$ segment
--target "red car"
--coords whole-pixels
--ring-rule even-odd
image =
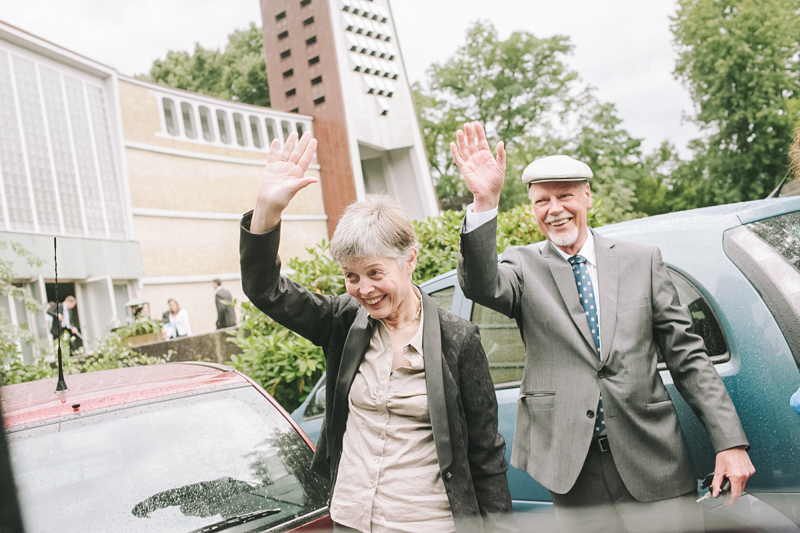
[[[260,532],[331,530],[327,504],[328,483],[310,470],[314,446],[273,398],[244,375],[221,365],[198,363],[171,363],[67,376],[68,392],[55,394],[56,380],[52,379],[1,387],[0,394],[13,470],[27,532],[97,533],[145,531],[149,533]]]

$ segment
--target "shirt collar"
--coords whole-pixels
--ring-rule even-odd
[[[586,241],[580,250],[577,255],[583,256],[587,261],[590,264],[596,268],[597,264],[595,245],[593,234],[590,228]],[[558,247],[554,245],[554,247],[565,260],[572,257]]]

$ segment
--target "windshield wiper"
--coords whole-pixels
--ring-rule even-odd
[[[240,515],[208,525],[201,528],[190,531],[189,533],[209,533],[219,531],[259,519],[265,517],[280,513],[282,509],[278,508],[257,511]]]

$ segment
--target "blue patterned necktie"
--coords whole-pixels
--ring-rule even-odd
[[[576,255],[568,258],[568,262],[572,265],[573,270],[581,303],[583,307],[588,322],[598,355],[600,357],[600,329],[596,303],[595,295],[590,276],[586,264],[587,260],[582,256]],[[596,423],[594,429],[594,436],[596,437],[603,433],[605,429],[603,405],[601,394],[597,409]]]

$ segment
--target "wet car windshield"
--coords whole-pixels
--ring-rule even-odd
[[[28,531],[91,532],[186,532],[235,516],[258,511],[279,509],[281,511],[249,523],[245,531],[257,526],[259,531],[326,506],[327,484],[310,471],[312,452],[304,440],[270,402],[250,386],[162,400],[31,428],[10,431],[9,438],[13,467]]]

